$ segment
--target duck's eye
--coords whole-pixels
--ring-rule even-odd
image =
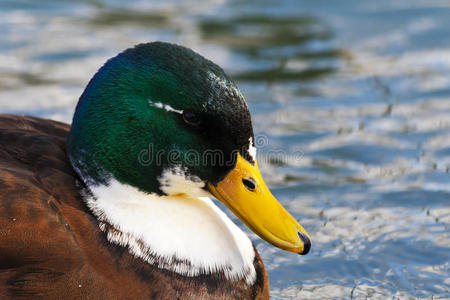
[[[256,183],[253,178],[249,177],[247,178],[243,178],[242,181],[245,187],[250,191],[254,191],[256,188]]]
[[[200,119],[195,113],[187,111],[184,111],[183,114],[183,118],[186,123],[190,125],[194,125],[195,126],[200,124]]]

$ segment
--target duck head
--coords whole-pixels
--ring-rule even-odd
[[[281,206],[270,192],[261,176],[256,159],[252,125],[249,110],[242,94],[220,67],[187,48],[167,43],[156,42],[136,46],[123,52],[106,63],[91,80],[78,102],[67,144],[68,154],[74,168],[89,187],[108,184],[111,178],[135,188],[144,193],[161,196],[174,195],[197,197],[203,193],[210,193],[223,203],[252,230],[266,241],[279,248],[305,255],[310,249],[310,238],[300,224]]]

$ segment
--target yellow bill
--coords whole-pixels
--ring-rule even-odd
[[[262,238],[273,245],[282,249],[304,255],[309,252],[311,245],[311,241],[309,235],[303,228],[279,203],[271,193],[263,181],[256,162],[254,166],[247,161],[238,154],[237,162],[235,168],[229,172],[227,176],[215,186],[209,183],[208,188],[213,195],[222,202],[252,230]]]

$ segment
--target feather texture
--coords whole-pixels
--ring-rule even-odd
[[[191,277],[185,277],[171,271],[160,269],[134,256],[121,246],[109,243],[105,234],[100,230],[98,221],[82,201],[80,190],[84,187],[71,167],[65,152],[65,142],[68,134],[69,126],[58,122],[36,118],[6,115],[0,115],[0,299],[221,299],[268,299],[269,290],[267,276],[262,262],[256,250],[254,264],[256,275],[255,283],[250,286],[243,280],[231,282],[221,273]]]

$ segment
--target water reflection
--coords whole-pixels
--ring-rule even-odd
[[[260,81],[272,83],[279,81],[287,81],[310,80],[327,75],[336,70],[332,63],[326,63],[326,60],[333,60],[341,57],[342,52],[337,49],[324,49],[317,51],[313,51],[307,46],[319,42],[325,42],[331,40],[333,36],[331,30],[315,18],[309,16],[279,17],[264,15],[244,15],[220,20],[216,18],[203,20],[200,24],[202,36],[205,41],[225,46],[252,62],[256,68],[230,74],[234,79],[240,81]],[[261,69],[264,64],[268,67]]]
[[[162,11],[149,12],[125,9],[114,9],[102,8],[90,19],[88,24],[92,25],[98,29],[98,27],[108,27],[125,26],[123,25],[131,26],[135,26],[147,28],[148,27],[155,27],[162,28],[171,26],[171,13]]]

